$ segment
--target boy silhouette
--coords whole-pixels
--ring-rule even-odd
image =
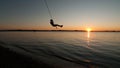
[[[52,26],[57,28],[57,26],[62,28],[63,26],[64,25],[54,24],[54,23],[53,19],[50,19],[50,23]]]

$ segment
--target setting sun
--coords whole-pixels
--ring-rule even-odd
[[[92,29],[91,28],[87,28],[87,30],[89,33]]]

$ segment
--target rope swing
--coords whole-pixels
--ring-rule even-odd
[[[44,0],[46,6],[48,10],[48,13],[51,19],[53,18],[50,10],[48,6],[48,4],[46,0]]]
[[[50,23],[54,28],[55,26],[57,30],[57,27],[61,27],[62,29],[63,25],[55,24],[54,23],[53,17],[49,8],[48,4],[46,0],[44,0],[46,6],[48,10],[48,13],[51,19],[50,18]]]

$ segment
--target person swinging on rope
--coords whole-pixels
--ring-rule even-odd
[[[54,24],[54,23],[53,19],[50,19],[50,23],[52,26],[57,28],[57,26],[62,28],[63,26],[64,25]]]

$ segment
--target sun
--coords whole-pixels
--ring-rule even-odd
[[[93,29],[90,28],[85,29],[89,32]]]

